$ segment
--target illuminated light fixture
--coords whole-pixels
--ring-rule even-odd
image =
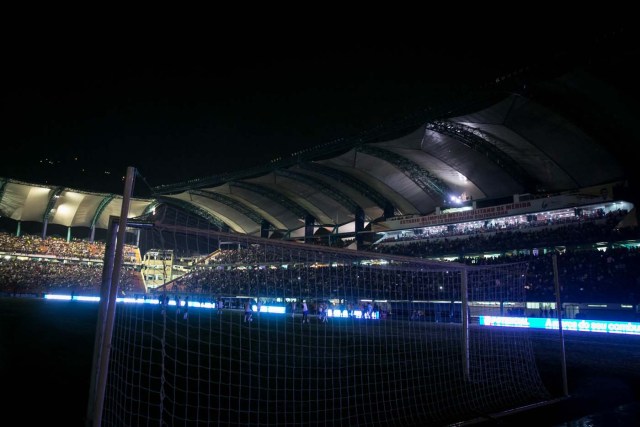
[[[458,196],[451,195],[450,198],[451,201],[456,204],[461,204],[462,202],[461,198]]]

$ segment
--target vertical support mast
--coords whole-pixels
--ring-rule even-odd
[[[105,319],[97,319],[104,322],[104,327],[97,326],[103,332],[100,337],[96,337],[96,347],[100,354],[93,359],[97,362],[97,372],[91,376],[96,382],[95,397],[90,396],[89,406],[93,408],[93,413],[89,415],[93,420],[87,420],[87,424],[97,427],[101,426],[109,362],[114,321],[115,321],[116,302],[120,273],[123,262],[124,243],[126,235],[126,227],[135,175],[135,168],[128,166],[119,222],[117,228],[117,236],[113,261],[105,258],[105,269],[103,273],[103,284],[109,283],[110,287],[106,301],[101,301],[101,313],[104,312]],[[110,282],[105,281],[105,271],[108,275],[106,264],[112,265]],[[111,256],[111,253],[105,253],[105,257]],[[101,291],[101,297],[107,292]],[[102,308],[106,306],[106,311]]]
[[[468,292],[468,273],[467,268],[463,268],[461,272],[461,309],[462,331],[462,354],[463,372],[466,379],[470,378],[470,371],[469,326]]]
[[[108,223],[108,230],[105,251],[100,292],[100,303],[96,327],[94,349],[88,402],[86,418],[86,423],[87,427],[91,427],[94,413],[97,384],[101,359],[101,352],[107,315],[110,285],[112,279],[113,265],[118,228],[117,223],[118,218],[114,216],[110,216]]]
[[[552,257],[554,280],[556,299],[556,311],[558,319],[559,335],[561,346],[561,362],[562,368],[563,390],[564,396],[568,398],[569,394],[568,389],[566,360],[564,335],[562,324],[562,309],[559,284],[559,280],[557,262],[557,254],[553,253]]]

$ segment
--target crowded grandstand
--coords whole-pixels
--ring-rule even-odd
[[[551,316],[556,307],[552,255],[558,256],[561,297],[568,317],[579,318],[589,312],[589,318],[600,317],[635,319],[640,301],[640,243],[636,227],[627,225],[634,208],[627,202],[606,201],[598,204],[456,223],[378,232],[377,240],[361,252],[370,252],[377,257],[386,254],[474,264],[496,264],[526,260],[529,265],[525,285],[526,307],[512,307],[507,314],[525,314],[544,317]],[[351,275],[351,270],[343,265],[291,265],[277,253],[265,253],[261,246],[218,240],[214,252],[199,253],[187,244],[170,249],[144,248],[126,243],[120,285],[120,295],[156,295],[160,293],[185,296],[216,295],[227,299],[241,294],[258,301],[285,303],[296,299],[325,300],[337,307],[363,304],[352,297],[359,295],[361,300],[384,301],[384,311],[392,311],[391,301],[439,301],[441,290],[432,284],[417,283],[410,273],[399,275],[380,264],[377,275],[366,278],[367,295],[362,299],[362,289],[357,289],[359,278]],[[4,232],[0,236],[0,279],[2,294],[39,296],[50,294],[99,295],[105,254],[105,242],[26,235],[18,236]],[[286,294],[293,282],[305,284],[297,295]]]
[[[303,245],[315,245],[376,256],[399,256],[472,264],[528,261],[526,293],[530,311],[548,312],[556,307],[551,256],[558,256],[561,297],[567,304],[588,305],[637,317],[640,294],[638,263],[637,193],[620,159],[603,143],[602,136],[613,124],[601,119],[594,131],[595,120],[614,111],[625,114],[623,103],[612,101],[610,83],[588,76],[581,69],[516,93],[502,90],[471,98],[402,120],[376,133],[332,141],[252,169],[150,188],[153,198],[132,198],[128,218],[154,225],[174,226],[173,232],[159,240],[145,242],[145,230],[129,228],[119,292],[123,295],[146,295],[161,292],[189,294],[246,295],[255,300],[266,299],[320,298],[344,304],[358,279],[344,274],[338,283],[328,274],[310,278],[308,264],[300,274],[276,254],[262,255],[239,243],[233,236],[248,236]],[[0,291],[13,295],[41,295],[50,293],[99,294],[109,221],[120,214],[124,196],[19,181],[0,177]],[[379,277],[369,277],[369,300],[438,300],[437,288],[418,286],[407,275],[391,286],[382,265]],[[305,281],[319,295],[285,295],[282,291],[290,286],[270,280],[270,271],[286,268],[295,280]],[[229,234],[225,240],[202,238],[208,229]],[[341,265],[315,266],[317,271],[341,269]]]

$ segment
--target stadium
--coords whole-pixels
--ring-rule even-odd
[[[637,225],[637,176],[624,154],[638,139],[625,100],[612,82],[585,69],[572,69],[522,88],[523,69],[468,96],[351,138],[340,139],[275,160],[261,167],[150,188],[153,198],[132,198],[132,188],[144,179],[130,167],[122,196],[0,177],[0,292],[7,298],[100,302],[86,417],[88,425],[452,425],[485,421],[507,413],[550,404],[568,392],[549,389],[537,366],[530,328],[549,329],[574,332],[640,335],[640,238]]]

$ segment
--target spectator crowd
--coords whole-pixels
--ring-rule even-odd
[[[64,239],[53,237],[43,239],[39,236],[27,235],[18,237],[0,231],[0,292],[6,294],[20,294],[39,295],[46,293],[98,294],[101,285],[105,244],[100,242],[91,242],[80,240],[72,240],[68,242]],[[121,270],[120,287],[122,293],[144,292],[144,285],[136,264],[126,263]],[[125,244],[125,255],[131,260],[135,259],[136,247]]]
[[[533,228],[525,230],[500,230],[490,233],[406,242],[386,242],[366,251],[339,251],[329,256],[313,245],[303,248],[274,243],[239,245],[233,248],[219,250],[192,266],[187,273],[165,285],[167,289],[188,294],[223,295],[246,295],[269,298],[306,297],[320,299],[336,298],[353,301],[368,298],[375,300],[404,300],[431,299],[450,300],[459,298],[459,289],[451,284],[460,282],[446,268],[434,269],[427,274],[419,270],[420,260],[449,258],[461,263],[490,266],[523,261],[528,266],[521,294],[508,296],[529,301],[555,301],[552,255],[556,255],[562,300],[577,302],[618,302],[624,304],[638,304],[640,300],[640,257],[637,242],[637,228],[617,230],[618,216],[611,215],[600,220]],[[38,294],[47,292],[99,293],[104,254],[104,243],[31,236],[15,236],[0,232],[0,292]],[[125,292],[145,292],[139,263],[126,263],[121,274],[121,289]],[[365,263],[368,254],[379,260],[388,254],[416,259],[416,263]],[[487,286],[501,286],[496,280],[487,278]],[[127,252],[131,257],[136,248],[128,245]],[[486,295],[496,295],[487,289]]]

